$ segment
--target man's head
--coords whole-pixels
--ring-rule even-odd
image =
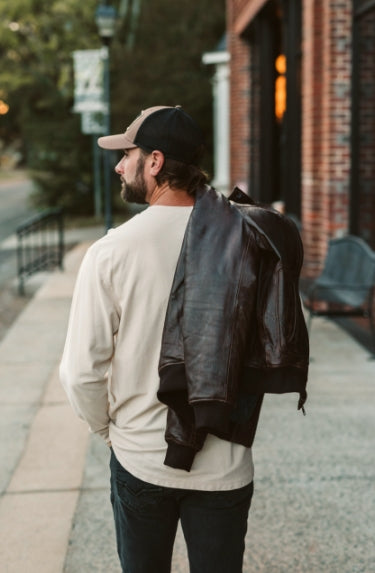
[[[98,143],[102,148],[112,150],[123,150],[124,158],[116,167],[116,171],[121,177],[123,186],[122,191],[122,197],[128,201],[142,203],[147,202],[148,181],[144,171],[146,158],[151,155],[156,159],[157,171],[153,170],[153,175],[156,186],[166,184],[171,188],[177,190],[184,190],[193,196],[197,187],[207,182],[207,175],[198,167],[203,155],[204,147],[202,133],[191,117],[179,107],[161,106],[145,109],[130,125],[124,133],[99,138]],[[137,159],[137,164],[133,166],[135,155]]]
[[[98,139],[99,146],[105,149],[114,150],[125,150],[138,147],[149,153],[155,150],[161,151],[166,159],[173,159],[189,165],[199,165],[204,149],[203,136],[199,128],[190,116],[179,106],[174,107],[168,106],[156,106],[144,110],[130,125],[123,134],[105,136]]]

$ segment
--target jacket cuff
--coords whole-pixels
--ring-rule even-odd
[[[168,444],[166,456],[164,461],[164,465],[178,469],[182,469],[190,472],[196,452],[196,450],[187,446],[186,446],[172,442]]]
[[[217,434],[217,433],[222,434],[228,432],[230,427],[230,416],[233,409],[231,405],[223,402],[215,401],[203,401],[201,402],[193,403],[194,414],[195,418],[195,428],[198,430],[205,429],[207,432]]]

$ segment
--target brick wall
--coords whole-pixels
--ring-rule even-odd
[[[314,277],[320,270],[325,256],[328,239],[348,233],[349,221],[350,155],[351,89],[351,48],[352,0],[303,0],[302,89],[302,223],[305,252],[304,275]],[[251,55],[249,43],[234,32],[234,24],[241,12],[253,0],[227,0],[227,20],[228,46],[231,56],[231,180],[233,185],[249,180],[250,134],[250,86]]]
[[[249,0],[233,0],[232,4],[233,6],[233,12],[237,18],[239,15],[249,2]]]
[[[327,243],[330,238],[348,233],[349,217],[350,163],[351,73],[351,0],[312,0],[304,2],[303,20],[302,107],[302,222],[305,251],[304,273],[308,276],[315,276],[320,270],[325,256]]]
[[[230,102],[231,107],[230,124],[230,177],[232,186],[237,185],[245,189],[249,179],[250,135],[249,108],[250,110],[250,52],[248,42],[244,39],[238,36],[234,31],[235,20],[244,4],[246,4],[246,0],[227,1],[227,30],[228,50],[231,56],[230,75]]]

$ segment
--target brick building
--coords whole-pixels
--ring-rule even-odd
[[[255,199],[267,203],[282,200],[286,211],[300,221],[305,247],[305,275],[314,276],[322,266],[328,239],[351,233],[362,237],[375,249],[375,0],[227,0],[227,48],[230,58],[230,183],[245,187]]]

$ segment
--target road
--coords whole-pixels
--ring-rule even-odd
[[[34,214],[35,211],[30,207],[29,200],[32,190],[32,182],[26,179],[19,180],[0,182],[0,243],[16,231],[17,226]]]
[[[25,178],[21,178],[16,180],[11,180],[0,182],[0,246],[3,241],[15,233],[18,225],[22,223],[33,215],[36,211],[30,205],[29,199],[33,188],[31,181]],[[14,248],[6,249],[0,247],[0,289],[4,287],[10,280],[15,278],[17,273],[16,258],[16,253]]]

